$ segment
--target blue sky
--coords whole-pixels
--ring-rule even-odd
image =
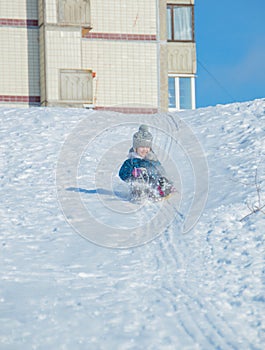
[[[195,36],[197,48],[197,58],[196,101],[197,107],[214,106],[217,104],[223,104],[253,100],[257,98],[265,97],[265,0],[242,1],[238,0],[223,0],[219,1],[209,0],[195,0]]]

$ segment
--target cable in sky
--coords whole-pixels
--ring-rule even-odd
[[[207,72],[220,88],[232,99],[232,102],[236,102],[236,100],[230,93],[218,80],[205,66],[198,58],[197,60],[198,64]]]

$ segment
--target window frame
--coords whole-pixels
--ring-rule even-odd
[[[166,38],[168,42],[195,42],[195,33],[194,14],[194,5],[188,4],[169,4],[171,3],[167,4],[167,10],[170,9],[171,17],[171,21],[170,25],[171,29],[171,39]],[[186,40],[174,39],[174,8],[176,8],[177,7],[189,7],[191,8],[192,24],[191,22],[192,28],[192,39],[190,40],[184,39]],[[168,17],[167,19],[167,25],[168,23]]]
[[[180,87],[179,78],[190,78],[191,86],[191,92],[190,90],[191,95],[191,110],[192,110],[196,109],[196,104],[195,85],[195,77],[194,75],[186,74],[168,74],[168,79],[170,78],[174,78],[175,82],[175,98],[176,106],[174,107],[170,107],[168,102],[168,110],[171,111],[179,111],[190,110],[190,109],[181,109],[180,106]],[[168,91],[168,100],[169,98],[169,89]]]

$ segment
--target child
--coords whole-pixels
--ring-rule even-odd
[[[165,176],[165,171],[152,149],[152,142],[153,138],[146,125],[141,125],[138,132],[133,135],[133,146],[129,152],[128,159],[123,164],[120,169],[119,174],[120,177],[123,181],[130,182],[135,185],[144,184],[149,186],[145,186],[145,193],[152,197],[164,197],[173,191],[173,184],[167,180]],[[140,196],[141,189],[132,193]]]

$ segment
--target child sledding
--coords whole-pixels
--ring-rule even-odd
[[[153,138],[146,125],[141,125],[138,131],[133,136],[133,147],[129,150],[128,159],[124,161],[120,169],[119,174],[120,178],[130,184],[131,188],[131,194],[133,199],[140,199],[148,197],[155,200],[164,198],[174,191],[173,183],[166,178],[165,171],[153,150],[152,149],[152,144]]]

